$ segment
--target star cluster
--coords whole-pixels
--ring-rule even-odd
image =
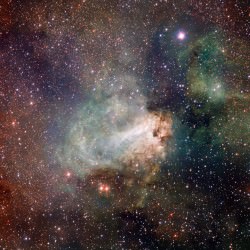
[[[248,249],[250,245],[249,225],[250,107],[250,80],[249,7],[247,1],[229,0],[180,1],[172,0],[73,0],[69,1],[59,0],[2,0],[0,4],[0,242],[0,249],[111,249],[115,250],[196,249]]]

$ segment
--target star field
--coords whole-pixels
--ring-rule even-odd
[[[1,0],[0,5],[0,244],[0,249],[99,249],[110,250],[221,249],[250,249],[249,220],[250,114],[250,44],[249,5],[247,1],[227,0],[194,1],[158,0],[74,0],[70,1],[56,0]]]

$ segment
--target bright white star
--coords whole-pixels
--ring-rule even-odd
[[[177,35],[177,39],[180,40],[184,40],[186,36],[186,34],[182,31],[180,31]]]

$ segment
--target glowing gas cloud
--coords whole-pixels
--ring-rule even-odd
[[[125,165],[148,168],[147,167],[153,162],[164,158],[166,153],[166,141],[171,135],[172,120],[170,115],[159,111],[149,112],[146,108],[146,99],[142,94],[134,98],[130,98],[126,97],[119,92],[115,91],[112,95],[101,100],[93,97],[87,102],[83,106],[77,113],[70,123],[69,130],[66,136],[65,142],[60,147],[58,151],[58,158],[65,167],[72,169],[80,174],[84,174],[95,168],[109,167],[118,169]]]

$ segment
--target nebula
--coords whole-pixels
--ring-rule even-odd
[[[161,111],[149,112],[146,107],[145,97],[141,95],[134,101],[117,93],[102,100],[100,100],[92,97],[76,114],[70,123],[65,140],[58,150],[58,158],[62,165],[83,175],[94,169],[108,167],[120,169],[127,165],[132,165],[147,168],[153,162],[164,158],[167,151],[166,147],[167,139],[171,137],[172,133],[172,122],[171,115]]]
[[[189,0],[183,1],[167,0],[75,0],[67,1],[61,0],[19,1],[2,0],[0,6],[0,249],[73,249],[77,250],[94,249],[115,250],[216,249],[249,249],[249,218],[250,114],[250,78],[249,7],[247,1]]]

